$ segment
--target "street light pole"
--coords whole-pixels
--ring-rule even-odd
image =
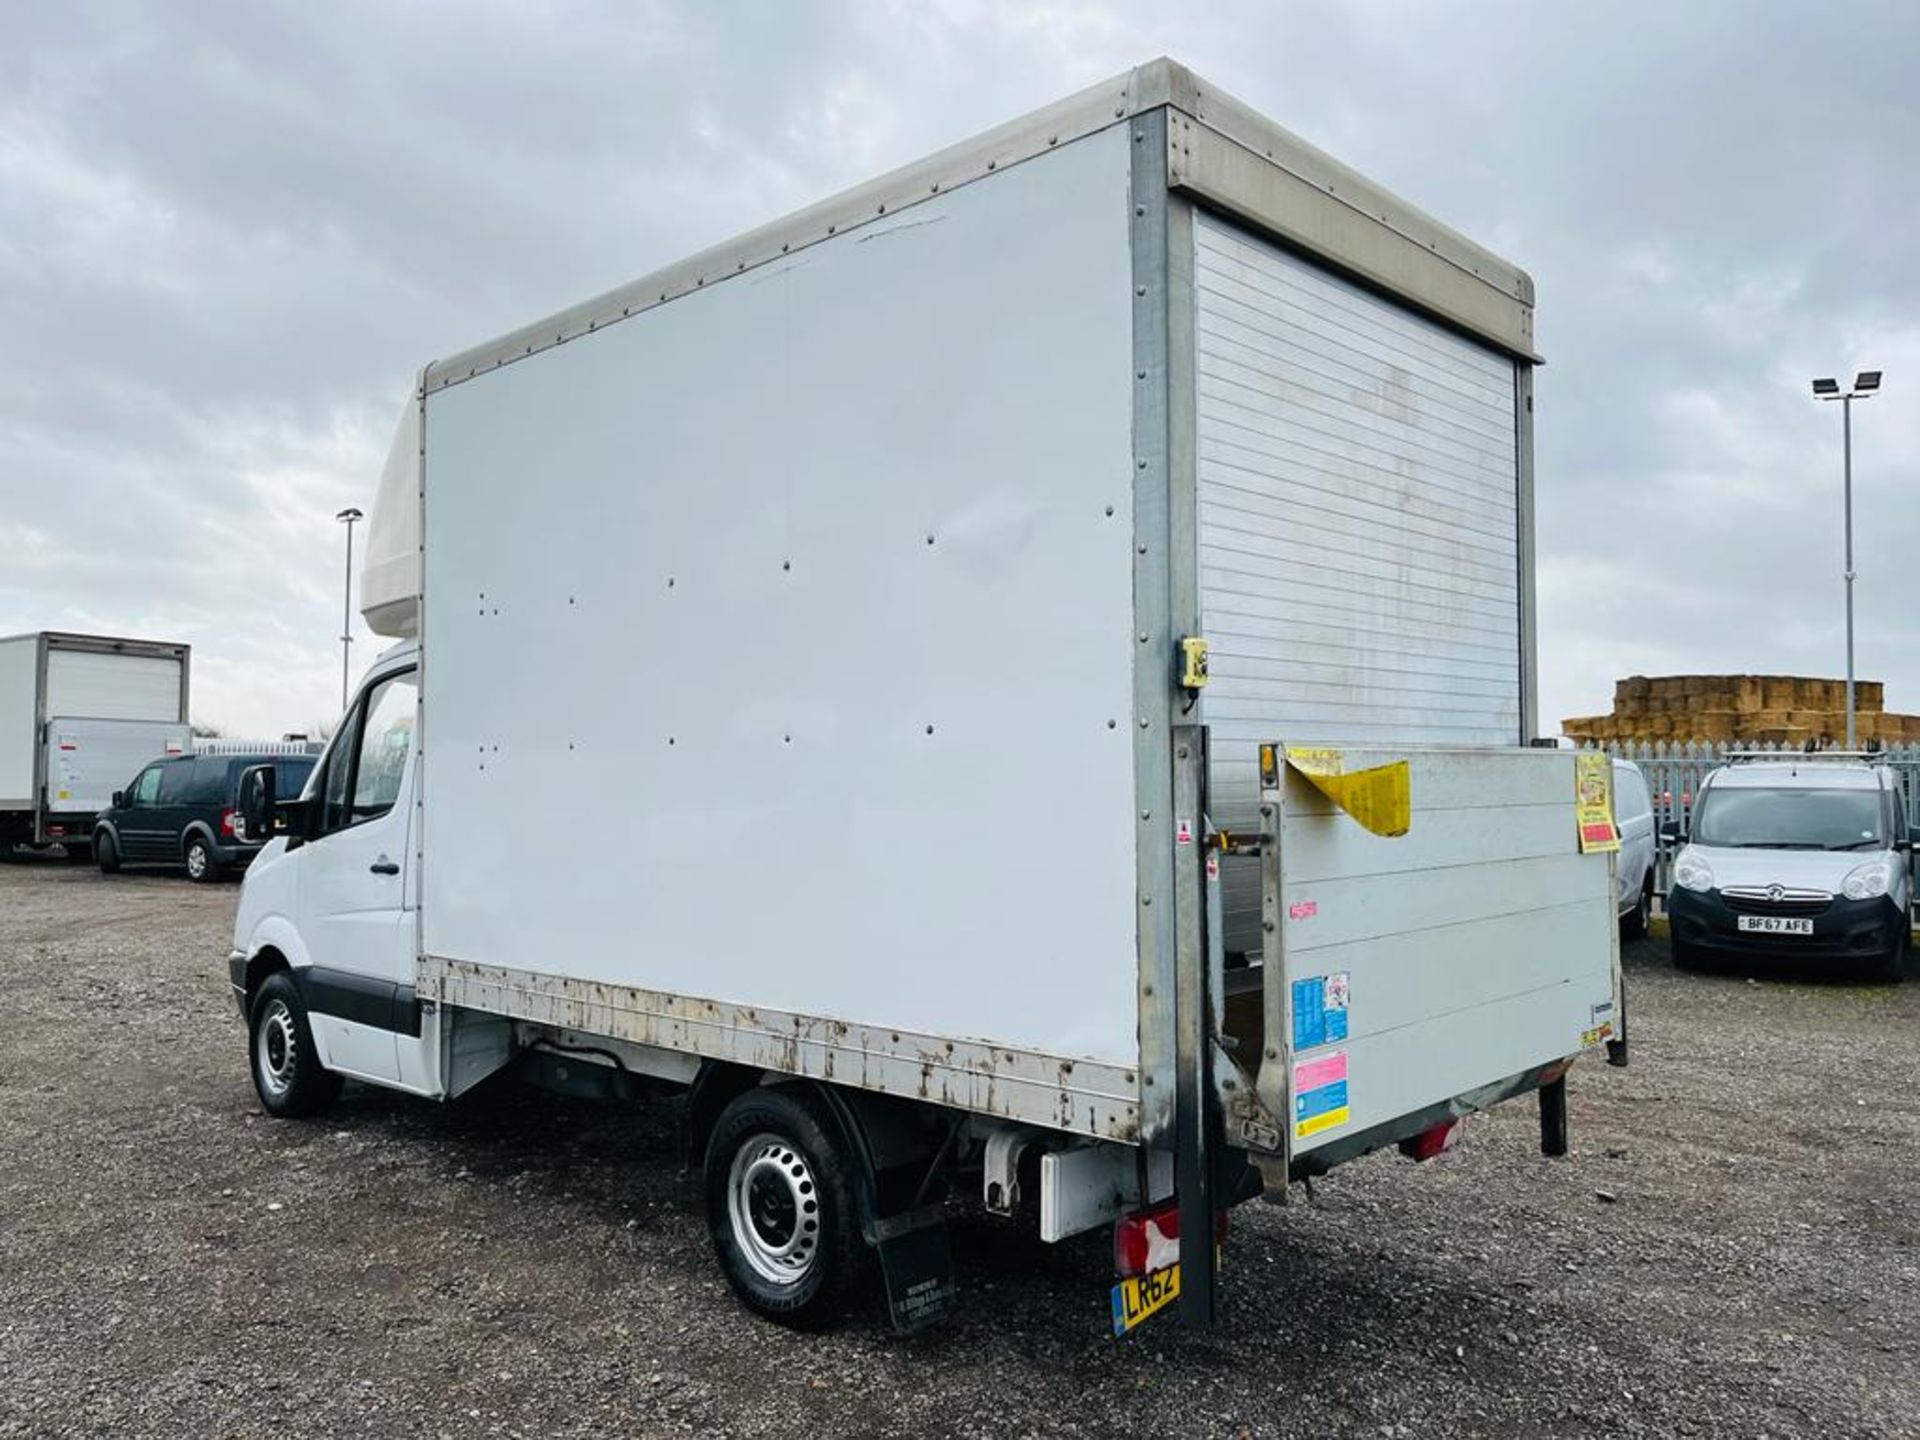
[[[1843,406],[1843,492],[1845,549],[1844,566],[1846,633],[1846,749],[1856,749],[1854,585],[1856,579],[1853,550],[1851,446],[1851,405],[1855,399],[1869,398],[1881,385],[1882,371],[1859,371],[1852,388],[1843,395],[1835,378],[1815,379],[1812,383],[1814,395],[1824,401],[1838,400]]]
[[[1851,455],[1851,407],[1854,397],[1850,392],[1843,400],[1843,477],[1845,550],[1844,563],[1846,624],[1846,749],[1853,750],[1856,745],[1854,590],[1855,576],[1853,549]]]
[[[336,520],[346,524],[346,551],[343,593],[342,652],[341,711],[344,715],[349,692],[351,631],[352,549],[353,524],[364,517],[358,508],[349,507],[337,513]]]

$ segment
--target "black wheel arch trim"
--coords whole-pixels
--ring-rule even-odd
[[[325,967],[311,966],[294,968],[291,972],[304,1006],[311,1013],[329,1016],[416,1039],[421,1034],[422,1008],[413,986]]]

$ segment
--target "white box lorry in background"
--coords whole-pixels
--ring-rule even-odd
[[[1051,1239],[1116,1221],[1116,1329],[1177,1298],[1190,1320],[1213,1316],[1215,1212],[1387,1145],[1432,1154],[1469,1110],[1539,1089],[1544,1149],[1564,1148],[1564,1071],[1586,1047],[1624,1040],[1609,857],[1579,850],[1572,753],[1532,748],[1531,283],[1517,271],[1163,60],[716,250],[424,371],[383,475],[362,583],[368,623],[403,642],[374,666],[313,778],[246,879],[230,963],[263,1102],[281,1115],[323,1108],[345,1075],[444,1097],[511,1063],[539,1083],[620,1097],[648,1080],[684,1084],[717,1253],[738,1294],[762,1314],[808,1324],[844,1302],[863,1245],[875,1247],[896,1324],[923,1324],[950,1296],[940,1201],[956,1178]],[[1370,814],[1329,771],[1372,771],[1397,819]],[[250,828],[270,824],[271,773],[259,771],[243,805]]]
[[[146,762],[164,755],[187,753],[192,740],[188,720],[190,648],[182,644],[58,632],[37,632],[0,639],[0,844],[61,843],[76,851],[90,849],[94,817]]]

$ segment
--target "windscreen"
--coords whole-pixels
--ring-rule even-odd
[[[1698,804],[1691,839],[1702,845],[1741,848],[1808,849],[1842,850],[1874,848],[1886,842],[1881,797],[1875,790],[1791,788],[1731,787],[1708,789]]]

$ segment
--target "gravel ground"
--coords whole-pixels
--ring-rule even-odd
[[[1255,1436],[1916,1435],[1920,1426],[1920,989],[1675,975],[1657,942],[1630,948],[1635,1065],[1623,1072],[1584,1062],[1571,1081],[1574,1154],[1542,1160],[1532,1106],[1515,1104],[1475,1121],[1462,1148],[1418,1168],[1390,1154],[1342,1168],[1296,1205],[1236,1211],[1218,1332],[1193,1337],[1161,1318],[1122,1342],[1107,1334],[1106,1243],[1017,1244],[985,1218],[955,1227],[965,1312],[939,1332],[902,1342],[871,1316],[813,1338],[781,1332],[736,1308],[711,1261],[692,1183],[677,1170],[673,1110],[612,1111],[504,1090],[443,1107],[354,1087],[322,1123],[274,1123],[257,1108],[223,971],[236,888],[27,861],[0,865],[0,1436],[707,1435]]]

